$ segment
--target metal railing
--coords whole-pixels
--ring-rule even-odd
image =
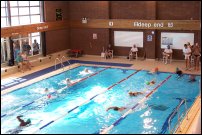
[[[63,63],[63,59],[67,60],[65,61],[68,62],[69,66],[70,64],[70,63],[68,59],[64,56],[62,56],[61,61],[61,62],[63,66],[64,67],[65,67]],[[67,73],[65,71],[66,79],[69,75],[70,78],[71,76],[71,69],[68,76]],[[70,70],[70,67],[69,68]],[[64,70],[64,69],[63,68],[63,70]]]
[[[64,56],[62,56],[61,59],[57,58],[55,60],[55,71],[56,69],[57,62],[58,60],[61,64],[62,69],[63,67],[63,72],[65,69],[64,70],[65,65],[63,63],[63,59],[65,59],[68,63],[70,66],[70,63],[68,59]],[[65,73],[66,78],[69,76],[71,76],[71,72],[70,70],[69,74],[68,76],[66,72]],[[70,67],[68,68],[70,69]]]
[[[62,62],[63,58],[68,62],[69,66],[70,64],[70,63],[68,59],[64,56],[62,56],[61,61],[63,64],[63,60]]]
[[[170,134],[174,132],[173,130],[177,131],[175,130],[177,129],[176,126],[179,125],[178,129],[179,128],[181,131],[180,127],[179,123],[180,125],[182,118],[183,115],[180,116],[179,111],[180,108],[183,104],[184,102],[185,106],[185,117],[186,115],[188,120],[187,110],[188,108],[187,109],[186,99],[183,99],[173,112],[171,116],[169,117],[168,122],[168,129]],[[177,115],[177,119],[178,119],[176,124],[174,126],[172,130],[171,127],[171,119],[175,116],[176,112],[178,116]]]
[[[63,69],[64,71],[64,64],[62,62],[59,58],[56,58],[55,61],[55,69],[56,71],[57,60],[60,62],[61,66]]]

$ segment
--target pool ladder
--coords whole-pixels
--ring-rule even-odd
[[[187,117],[187,121],[188,119],[187,111],[188,113],[187,108],[186,99],[183,99],[176,108],[173,112],[171,116],[169,117],[168,122],[168,126],[169,134],[171,134],[175,132],[177,130],[176,126],[179,125],[178,129],[179,128],[181,131],[179,123],[180,125],[181,123],[181,119],[183,115],[180,116],[179,114],[179,110],[180,108],[183,104],[184,102],[185,106],[185,116]],[[170,125],[171,123],[171,119],[175,116],[176,112],[178,116],[177,115],[178,119],[177,122],[174,127],[172,130],[170,126],[172,125]],[[174,132],[172,131],[175,130]]]
[[[58,56],[55,60],[55,71],[56,69],[57,61],[59,61],[59,64],[60,62],[62,69],[63,67],[63,71],[64,71],[64,67],[65,67],[63,63],[63,59],[67,59],[66,60],[70,66],[70,63],[68,59],[64,56],[63,55],[61,59],[58,58]]]

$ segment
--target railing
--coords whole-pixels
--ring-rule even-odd
[[[61,60],[58,58],[56,58],[55,61],[55,71],[56,69],[57,60],[61,63],[61,67],[64,67],[64,65],[63,65]],[[64,68],[63,69],[64,71]]]
[[[62,56],[61,61],[63,64],[63,60],[62,62],[63,58],[68,62],[69,66],[70,64],[70,63],[68,59],[64,56]]]
[[[179,108],[183,105],[184,102],[185,106],[185,117],[186,115],[188,120],[187,109],[186,99],[183,99],[180,103],[176,108],[170,117],[169,116],[168,123],[168,127],[170,135],[172,132],[173,134],[173,130],[177,129],[175,128],[178,124],[180,126],[177,128],[181,129],[180,128],[181,119],[183,115],[180,116],[178,112],[179,112]],[[177,112],[178,118],[177,123],[175,124],[173,129],[171,129],[171,126],[170,128],[171,124],[170,126],[171,120],[175,115]]]
[[[68,59],[64,56],[62,56],[61,61],[61,65],[64,67],[65,67],[63,63],[63,59],[65,59],[68,63],[70,66],[70,63]],[[71,76],[71,70],[69,73],[69,76]],[[65,73],[66,77],[66,79],[68,75],[66,74]],[[64,68],[62,69],[64,70]]]

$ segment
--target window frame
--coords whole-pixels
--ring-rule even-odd
[[[33,5],[30,5],[30,1],[28,1],[29,3],[29,5],[25,6],[21,6],[19,5],[19,1],[15,1],[17,2],[17,5],[12,6],[10,5],[10,1],[4,1],[3,0],[4,4],[1,4],[1,9],[3,8],[5,11],[5,15],[0,17],[2,18],[6,18],[6,26],[0,27],[2,28],[4,27],[17,26],[31,24],[40,23],[44,21],[43,14],[43,1],[38,1],[38,3]],[[28,41],[30,46],[31,46],[30,55],[27,57],[32,57],[37,55],[41,55],[42,53],[42,39],[41,34],[39,31],[38,34],[33,36],[32,37],[32,33],[30,33],[25,37],[22,36],[24,35],[20,35],[17,37],[13,37],[13,39],[14,41],[19,40],[20,46],[20,51],[22,51],[22,46],[23,42],[21,41],[25,40]],[[2,55],[3,59],[6,59],[0,64],[3,64],[7,62],[11,57],[10,54],[11,49],[12,51],[10,44],[11,41],[2,41],[1,44],[1,48],[2,48],[1,52],[3,51],[5,52]],[[35,55],[33,55],[33,46],[34,40],[31,40],[35,38],[35,37],[37,38],[37,42],[39,45],[39,53]],[[20,8],[29,8],[29,13],[25,15],[19,15],[19,12]],[[20,17],[24,17],[25,16],[29,16],[29,23],[24,24],[20,23]],[[39,13],[40,14],[36,13],[31,14],[31,11],[32,7],[38,7]],[[11,15],[11,8],[17,8],[17,15]],[[12,17],[16,17],[17,18],[15,22],[18,22],[14,25],[12,25]],[[37,18],[38,19],[34,21],[32,16],[37,16]],[[6,37],[2,39],[9,40],[9,38],[7,37]],[[6,45],[6,51],[5,48],[5,43]],[[38,22],[37,20],[41,20]],[[11,52],[14,53],[14,52],[15,51]],[[38,17],[39,15],[39,19]]]

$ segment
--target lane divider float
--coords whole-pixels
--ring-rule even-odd
[[[76,82],[71,84],[72,85],[66,86],[56,91],[50,93],[51,95],[57,93],[57,91],[60,91],[65,89],[69,87],[70,86],[72,86],[76,84],[89,78],[99,73],[104,71],[105,70],[110,68],[111,67],[107,67],[103,69],[88,76],[83,78],[80,80]],[[6,114],[1,115],[1,119],[2,118],[6,116],[10,115],[26,107],[36,102],[41,100],[42,99],[46,98],[46,96],[43,96],[35,100],[33,100],[33,101],[26,104],[10,112]]]
[[[85,104],[88,103],[93,99],[99,95],[104,93],[120,83],[123,82],[122,80],[126,80],[137,73],[138,72],[141,70],[138,70],[136,71],[127,77],[118,82],[119,83],[116,83],[109,87],[105,90],[94,96],[86,100],[79,105],[69,110],[65,113],[62,115],[58,117],[53,120],[52,120],[41,127],[37,129],[33,132],[31,133],[33,134],[37,133],[37,132],[51,124],[56,121],[60,119],[61,118],[62,118],[71,112]]]
[[[136,104],[125,113],[117,120],[111,125],[108,127],[100,131],[99,134],[107,134],[111,129],[119,124],[123,119],[127,117],[130,112],[131,114],[133,110],[139,105],[143,102],[150,96],[153,94],[151,93],[154,93],[162,84],[163,86],[163,82],[164,83],[173,75],[169,75],[168,77],[159,84],[149,93],[142,99]]]

